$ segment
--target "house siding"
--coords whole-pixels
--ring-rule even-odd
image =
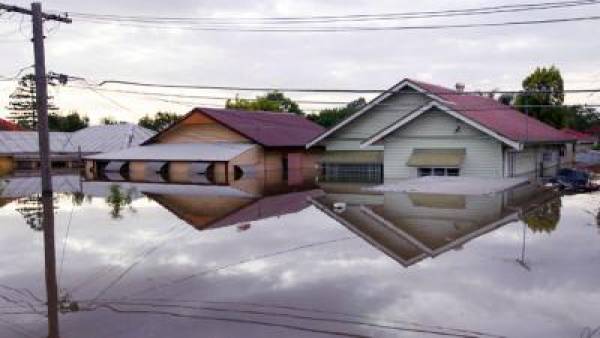
[[[252,143],[249,139],[221,124],[207,117],[203,114],[193,114],[175,126],[168,130],[158,137],[158,143],[192,143],[215,142]]]
[[[384,180],[417,177],[417,169],[406,165],[414,149],[449,148],[464,148],[466,152],[460,175],[465,176],[488,177],[503,177],[503,167],[502,144],[498,141],[468,125],[438,110],[432,110],[425,113],[399,130],[386,137],[384,141]]]
[[[508,171],[507,176],[526,176],[533,178],[542,176],[551,176],[555,175],[557,170],[561,165],[560,149],[561,145],[532,145],[530,146],[526,146],[522,151],[514,152],[514,171],[512,174]],[[544,153],[550,154],[544,159]],[[506,156],[510,156],[510,150]]]
[[[376,132],[388,126],[431,100],[425,94],[414,94],[416,91],[407,88],[402,90],[386,99],[336,132],[331,135],[324,141],[321,144],[325,146],[328,151],[383,151],[382,146],[373,146],[364,148],[360,148],[360,143]]]

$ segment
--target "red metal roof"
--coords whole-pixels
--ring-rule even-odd
[[[579,141],[588,141],[593,142],[597,139],[592,135],[582,132],[569,128],[564,128],[560,130],[562,131],[562,132],[567,134],[572,137],[576,138]]]
[[[562,132],[559,130],[534,118],[530,117],[518,111],[491,98],[470,94],[460,93],[451,89],[427,83],[408,79],[408,81],[445,101],[445,105],[466,117],[478,123],[511,140],[521,142],[552,142],[571,141],[576,139],[573,136]]]
[[[588,134],[592,134],[595,135],[600,134],[600,125],[595,125],[586,130],[586,131]]]
[[[289,113],[257,111],[248,111],[224,109],[204,108],[197,108],[192,111],[203,113],[233,130],[243,135],[264,146],[271,147],[303,147],[311,140],[323,132],[324,128],[300,115]]]
[[[0,118],[0,130],[3,131],[22,131],[23,129],[21,127],[14,123],[4,119]]]

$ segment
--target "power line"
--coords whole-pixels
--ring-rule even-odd
[[[275,91],[280,92],[310,93],[342,93],[365,94],[379,94],[394,93],[394,91],[389,89],[350,89],[328,88],[301,88],[279,87],[253,87],[231,86],[226,86],[183,84],[169,84],[151,83],[123,80],[105,80],[95,85],[99,87],[110,85],[122,85],[142,87],[167,88],[210,90],[241,91],[267,92],[271,92]],[[521,90],[499,90],[481,91],[483,90],[456,92],[450,89],[443,89],[441,87],[439,91],[428,91],[425,93],[436,95],[453,95],[457,96],[464,95],[501,94],[518,94],[525,95],[552,94],[556,92],[550,90],[539,90],[526,93]],[[565,89],[561,93],[581,93],[600,92],[600,88],[588,88],[584,89]],[[415,91],[414,95],[423,94]]]
[[[99,88],[95,88],[95,91],[123,94],[145,96],[156,99],[156,97],[176,98],[191,99],[220,100],[222,101],[239,98],[240,100],[251,101],[257,101],[257,98],[242,98],[235,96],[216,96],[190,95],[161,92],[150,92],[126,90]],[[310,100],[294,99],[294,102],[301,104],[346,105],[354,101],[340,101],[318,100]],[[600,107],[600,103],[587,103],[585,104],[562,104],[561,107]],[[527,107],[531,108],[548,107],[557,107],[554,105],[542,105],[528,104],[526,105],[511,105],[511,107]],[[164,100],[168,102],[190,104],[198,104],[198,102],[173,100]],[[398,106],[395,104],[379,103],[378,106]],[[86,87],[68,86],[68,88],[83,89],[90,89]],[[273,102],[281,102],[277,100],[273,100],[261,99],[263,100]],[[473,109],[478,109],[476,105]]]
[[[455,9],[434,11],[422,11],[370,14],[355,14],[335,16],[307,16],[285,17],[256,17],[252,18],[244,17],[175,17],[141,16],[103,14],[75,12],[69,13],[74,17],[85,19],[90,19],[110,21],[153,23],[175,23],[179,22],[186,23],[206,22],[212,24],[229,24],[237,22],[250,23],[258,22],[264,24],[274,23],[278,24],[317,23],[323,23],[357,21],[390,20],[421,18],[444,17],[471,15],[480,15],[506,13],[535,10],[540,10],[591,5],[597,4],[598,0],[581,0],[577,1],[567,1],[536,3],[530,3],[472,8]]]
[[[231,27],[207,26],[161,26],[144,24],[126,23],[115,21],[108,22],[99,20],[87,19],[82,19],[82,21],[99,24],[115,24],[123,26],[158,29],[177,29],[190,31],[241,32],[259,33],[334,33],[339,32],[376,31],[407,31],[430,30],[455,29],[472,28],[485,28],[509,26],[548,24],[574,22],[595,21],[600,20],[600,16],[585,16],[581,17],[575,17],[533,20],[515,21],[509,21],[489,23],[442,24],[432,25],[396,26],[348,26],[326,27],[307,27],[295,28],[279,27],[257,28]]]

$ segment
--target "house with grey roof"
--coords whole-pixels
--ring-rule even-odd
[[[325,178],[361,172],[391,180],[425,176],[465,176],[501,178],[506,177],[551,175],[560,165],[574,160],[566,157],[566,145],[576,142],[573,137],[488,97],[465,92],[461,86],[454,90],[410,79],[404,79],[374,99],[355,113],[309,142],[306,148],[321,147],[327,151],[319,162]]]
[[[53,168],[75,167],[79,165],[82,156],[126,149],[140,144],[154,135],[154,131],[131,124],[125,124],[92,126],[73,132],[49,132],[50,156]],[[39,168],[39,144],[37,131],[0,131],[0,174],[5,174],[15,169],[20,170],[30,170]]]

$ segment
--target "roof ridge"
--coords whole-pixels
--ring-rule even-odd
[[[203,109],[219,111],[226,113],[229,112],[254,113],[263,114],[285,115],[295,116],[302,117],[301,115],[295,113],[289,112],[279,111],[275,111],[253,110],[248,110],[229,108],[216,108],[200,107],[196,107],[196,109],[205,110]]]

